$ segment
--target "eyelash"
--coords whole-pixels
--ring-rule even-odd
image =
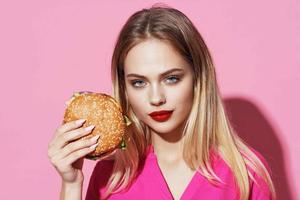
[[[173,79],[177,80],[175,81],[170,83],[170,84],[174,84],[180,81],[180,80],[179,76],[178,76],[172,75],[174,76],[170,76],[166,78],[168,80]],[[135,84],[139,82],[144,82],[141,80],[133,80],[132,82],[131,80],[131,85],[134,87],[140,88],[144,86],[136,86]]]

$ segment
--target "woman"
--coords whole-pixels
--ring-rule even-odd
[[[112,59],[112,76],[114,96],[120,103],[126,114],[133,122],[126,132],[129,138],[126,150],[117,150],[108,158],[99,161],[95,167],[89,183],[86,199],[236,199],[275,199],[275,194],[273,184],[263,158],[259,154],[249,147],[235,134],[228,121],[220,95],[217,84],[213,62],[208,49],[200,34],[189,19],[181,12],[173,8],[154,6],[149,9],[144,9],[133,14],[123,27],[117,40]],[[66,145],[70,141],[87,134],[91,131],[80,128],[82,122],[71,122],[58,128],[55,136],[50,143],[48,152],[50,159],[62,178],[61,199],[81,199],[81,193],[83,181],[82,165],[84,156],[92,151],[95,147],[96,139],[76,142]]]

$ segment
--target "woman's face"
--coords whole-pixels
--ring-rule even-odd
[[[154,39],[149,39],[133,47],[128,53],[125,59],[124,67],[126,91],[129,103],[133,111],[138,118],[150,127],[151,131],[161,135],[161,134],[165,134],[177,132],[182,128],[191,110],[193,98],[193,78],[191,66],[182,58],[180,54],[176,52],[170,44],[160,40]],[[172,111],[168,119],[154,119],[149,114],[156,111],[160,111],[163,110]]]

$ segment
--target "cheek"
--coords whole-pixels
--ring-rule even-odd
[[[144,94],[142,92],[133,90],[131,89],[130,89],[126,90],[126,91],[129,103],[135,114],[139,116],[141,115],[141,113],[145,112],[145,108],[146,102],[144,102],[145,100]]]
[[[173,90],[172,89],[172,94],[168,96],[173,100],[171,101],[173,101],[181,105],[186,105],[186,106],[190,105],[190,101],[191,103],[193,99],[193,85],[191,81],[189,80],[188,80],[184,82],[180,85],[181,86],[177,88]]]

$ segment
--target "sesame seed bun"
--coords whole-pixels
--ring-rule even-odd
[[[118,148],[124,147],[124,141],[125,129],[130,123],[129,119],[122,113],[122,109],[118,102],[113,98],[106,94],[86,91],[84,92],[75,92],[69,101],[66,102],[67,107],[64,115],[63,124],[76,120],[81,119],[86,119],[86,120],[82,127],[87,127],[93,124],[95,127],[90,134],[79,139],[90,138],[97,135],[101,135],[99,136],[97,149],[86,156],[86,158],[95,160],[108,154]]]

